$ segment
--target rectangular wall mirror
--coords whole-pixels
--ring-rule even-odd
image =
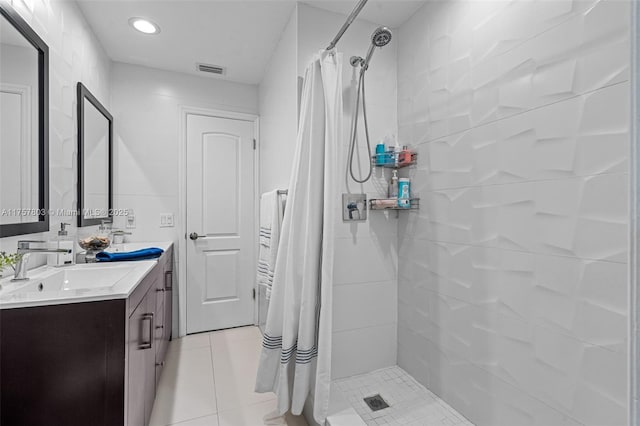
[[[113,187],[112,182],[113,119],[111,114],[81,82],[77,84],[78,118],[78,227],[95,225],[111,217]]]
[[[0,238],[11,236],[49,231],[48,140],[48,47],[26,22],[6,3],[0,3]]]

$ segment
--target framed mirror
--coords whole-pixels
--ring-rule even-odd
[[[103,220],[111,218],[113,185],[112,180],[113,119],[110,113],[82,83],[78,83],[77,87],[78,147],[78,227],[100,224]]]
[[[49,231],[49,167],[48,144],[49,125],[48,118],[49,111],[48,94],[48,47],[29,25],[5,2],[0,2],[0,238],[11,236],[43,232]]]

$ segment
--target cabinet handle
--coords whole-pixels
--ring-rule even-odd
[[[146,313],[142,315],[141,322],[148,320],[149,322],[149,341],[147,342],[142,341],[139,345],[139,349],[149,349],[153,347],[153,343],[154,335],[153,331],[154,329],[154,313]]]
[[[165,290],[168,291],[172,291],[172,271],[166,271],[165,274]]]
[[[164,288],[159,288],[155,290],[158,292],[164,292],[167,290]]]
[[[158,329],[163,329],[164,327],[164,325],[159,325],[154,328]]]
[[[163,365],[165,364],[163,360],[162,362],[154,364],[159,367],[165,366]]]

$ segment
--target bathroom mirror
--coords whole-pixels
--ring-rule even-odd
[[[48,47],[27,23],[5,2],[0,2],[0,238],[11,236],[49,231],[48,140]]]
[[[100,222],[111,217],[112,199],[112,157],[113,135],[113,119],[110,113],[82,83],[78,83],[77,87],[78,117],[78,227],[100,224]]]

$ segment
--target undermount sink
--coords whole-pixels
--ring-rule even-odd
[[[53,292],[87,289],[106,288],[112,287],[127,275],[135,269],[135,265],[108,265],[110,266],[97,267],[76,266],[58,270],[51,274],[43,273],[29,279],[26,285],[20,286],[6,293],[10,294],[16,293]]]
[[[26,281],[12,281],[10,277],[0,280],[0,309],[6,309],[20,307],[72,303],[94,300],[101,300],[117,298],[126,298],[147,273],[158,263],[155,259],[146,261],[82,264],[60,268],[47,266],[30,271]]]

